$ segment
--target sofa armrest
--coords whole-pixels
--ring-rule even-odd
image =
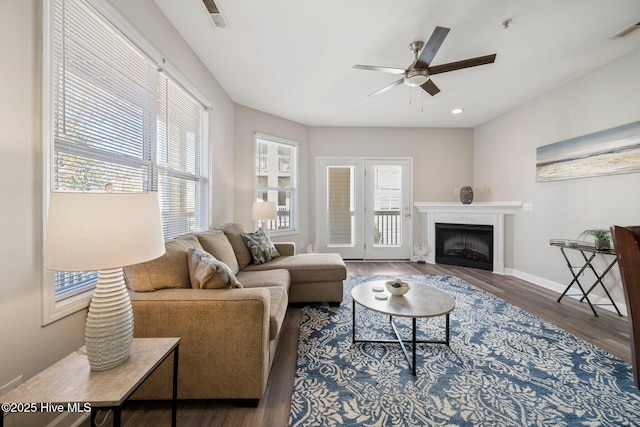
[[[294,242],[273,242],[274,245],[276,249],[281,256],[292,256],[296,255],[296,246]]]
[[[146,293],[130,292],[134,314],[134,337],[181,337],[179,363],[179,384],[178,395],[180,399],[199,398],[220,398],[259,399],[265,389],[270,367],[270,348],[269,329],[270,295],[267,289],[254,288],[250,289],[167,289]],[[169,399],[171,395],[171,376],[172,360],[167,360],[134,395],[135,399]]]

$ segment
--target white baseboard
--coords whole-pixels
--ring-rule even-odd
[[[492,272],[496,274],[512,276],[557,293],[562,295],[567,285],[559,283],[525,272],[510,268],[504,268],[504,272]],[[592,303],[604,309],[617,314],[614,308],[606,297],[590,294],[589,297]],[[627,316],[626,303],[623,301],[614,300],[623,315]],[[415,255],[411,257],[411,262],[416,262],[421,258]],[[566,296],[577,299],[579,298],[571,296]]]
[[[521,271],[509,268],[505,268],[504,274],[512,276],[557,293],[562,294],[568,284],[562,284]],[[599,307],[617,314],[614,307],[611,305],[609,300],[605,297],[598,296],[590,293],[589,296],[590,301],[595,305],[599,305]],[[614,300],[623,315],[627,315],[626,305],[624,301],[618,301]],[[568,296],[572,298],[579,299],[578,297]]]

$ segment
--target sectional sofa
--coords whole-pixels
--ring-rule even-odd
[[[179,361],[178,399],[249,399],[255,404],[264,393],[274,355],[281,335],[283,322],[289,303],[327,303],[338,306],[343,299],[343,281],[346,277],[346,267],[340,255],[327,253],[297,254],[294,243],[273,243],[279,256],[261,264],[255,264],[252,253],[246,243],[246,231],[240,224],[227,224],[212,230],[188,234],[166,241],[166,254],[156,260],[126,267],[125,276],[130,293],[134,315],[134,337],[181,337]],[[224,264],[227,279],[230,274],[243,288],[225,286],[215,289],[194,289],[194,260]],[[171,378],[172,360],[167,360],[143,385],[134,395],[134,399],[169,399],[171,395]],[[216,262],[208,259],[209,253]]]

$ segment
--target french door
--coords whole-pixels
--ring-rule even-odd
[[[316,214],[317,222],[316,235],[319,248],[323,251],[340,253],[344,259],[410,259],[412,225],[411,176],[412,159],[352,158],[317,158],[317,192],[318,196]]]

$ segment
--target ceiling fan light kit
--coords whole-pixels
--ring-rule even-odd
[[[356,65],[352,68],[374,71],[380,71],[392,74],[404,74],[403,78],[392,83],[370,94],[369,96],[378,95],[402,84],[412,87],[420,86],[426,92],[433,96],[441,91],[430,78],[432,75],[493,63],[497,54],[488,55],[454,62],[431,67],[431,63],[441,46],[450,30],[443,27],[436,27],[426,45],[421,41],[414,41],[409,46],[414,54],[414,62],[406,69],[364,65]]]
[[[415,69],[411,70],[407,70],[404,79],[404,83],[408,86],[414,87],[423,85],[429,79],[427,70],[420,70]]]

